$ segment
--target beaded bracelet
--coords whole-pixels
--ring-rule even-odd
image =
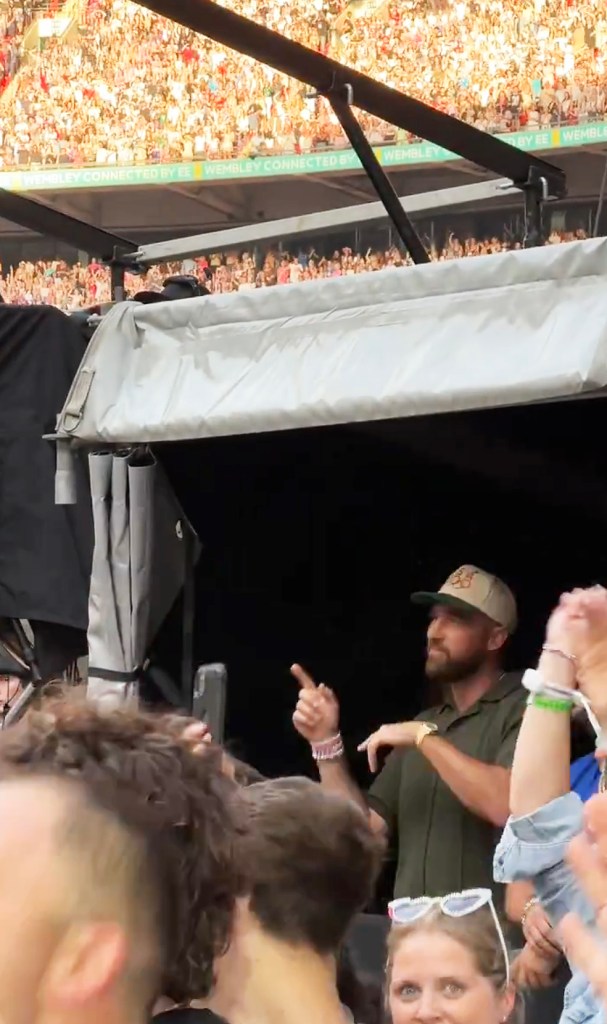
[[[323,761],[336,760],[343,756],[344,752],[344,747],[341,733],[337,733],[336,735],[326,740],[316,743],[311,743],[312,755],[316,761]]]
[[[313,750],[312,753],[314,760],[318,762],[327,761],[333,761],[341,759],[345,752],[343,743],[331,750],[324,752],[317,752]]]

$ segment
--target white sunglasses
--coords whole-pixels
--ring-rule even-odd
[[[440,897],[432,897],[424,896],[416,898],[405,897],[391,901],[388,906],[389,917],[394,924],[406,925],[415,923],[421,919],[434,907],[438,907],[442,913],[451,918],[459,918],[474,913],[485,906],[489,906],[504,956],[506,973],[506,985],[510,984],[510,962],[504,934],[495,909],[491,890],[486,888],[478,888],[450,894]]]

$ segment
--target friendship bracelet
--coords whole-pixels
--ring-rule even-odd
[[[321,741],[317,742],[311,744],[314,750],[320,751],[331,747],[337,743],[342,743],[342,737],[340,732],[339,732],[333,736]]]
[[[316,743],[311,744],[312,755],[315,761],[330,761],[340,759],[344,754],[345,750],[341,733],[337,733],[336,735],[326,740]]]
[[[326,761],[332,761],[341,759],[346,751],[342,741],[340,744],[331,749],[324,751],[319,751],[312,748],[312,755],[315,761],[319,762]]]
[[[530,694],[527,702],[527,706],[532,706],[542,709],[566,713],[569,714],[573,707],[573,701],[565,699],[544,696],[540,694]]]
[[[552,645],[548,644],[544,644],[542,647],[542,651],[556,655],[568,661],[574,665],[577,665],[578,660],[576,656]]]

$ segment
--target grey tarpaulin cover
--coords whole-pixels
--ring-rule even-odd
[[[374,420],[525,403],[595,392],[607,385],[607,239],[599,239],[233,294],[146,306],[127,303],[115,307],[94,335],[60,420],[60,431],[89,443],[157,442]]]
[[[191,529],[161,468],[148,451],[135,450],[128,452],[99,452],[90,454],[89,460],[95,541],[90,585],[88,642],[89,648],[88,688],[91,698],[106,701],[137,696],[140,673],[150,642],[183,585],[187,562],[192,554]]]

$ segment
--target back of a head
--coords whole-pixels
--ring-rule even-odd
[[[63,701],[33,712],[11,729],[0,734],[0,771],[5,775],[16,769],[80,779],[111,812],[113,808],[137,834],[150,836],[163,888],[163,905],[166,911],[163,940],[165,969],[159,992],[178,1002],[206,996],[213,982],[213,961],[227,950],[231,936],[236,899],[245,889],[241,867],[241,839],[245,831],[245,819],[236,788],[221,771],[221,752],[212,748],[197,756],[182,742],[174,718],[167,720],[131,709],[104,711],[84,703]],[[93,841],[89,856],[95,857]],[[84,834],[80,844],[86,846]]]
[[[89,784],[64,777],[61,781],[71,789],[53,835],[53,843],[65,882],[62,888],[62,908],[67,928],[74,922],[111,922],[122,931],[126,945],[120,983],[123,998],[130,1012],[146,1012],[156,995],[164,975],[167,953],[167,936],[172,930],[171,886],[167,884],[162,834],[158,834],[158,820],[132,793],[121,791],[118,786]]]
[[[0,814],[4,823],[0,840],[2,859],[12,867],[0,886],[0,913],[4,925],[0,955],[0,1010],[3,1020],[28,1019],[54,1010],[59,1016],[71,1009],[76,1019],[98,1015],[142,1019],[149,1010],[161,981],[166,952],[164,938],[169,907],[163,882],[162,859],[139,803],[68,777],[23,772],[0,782]]]
[[[251,812],[251,833],[247,841],[251,894],[250,908],[262,928],[273,937],[293,945],[308,946],[320,955],[336,954],[356,913],[362,910],[371,897],[381,858],[380,848],[362,811],[349,800],[324,792],[319,785],[302,778],[285,778],[252,785],[244,792]]]

